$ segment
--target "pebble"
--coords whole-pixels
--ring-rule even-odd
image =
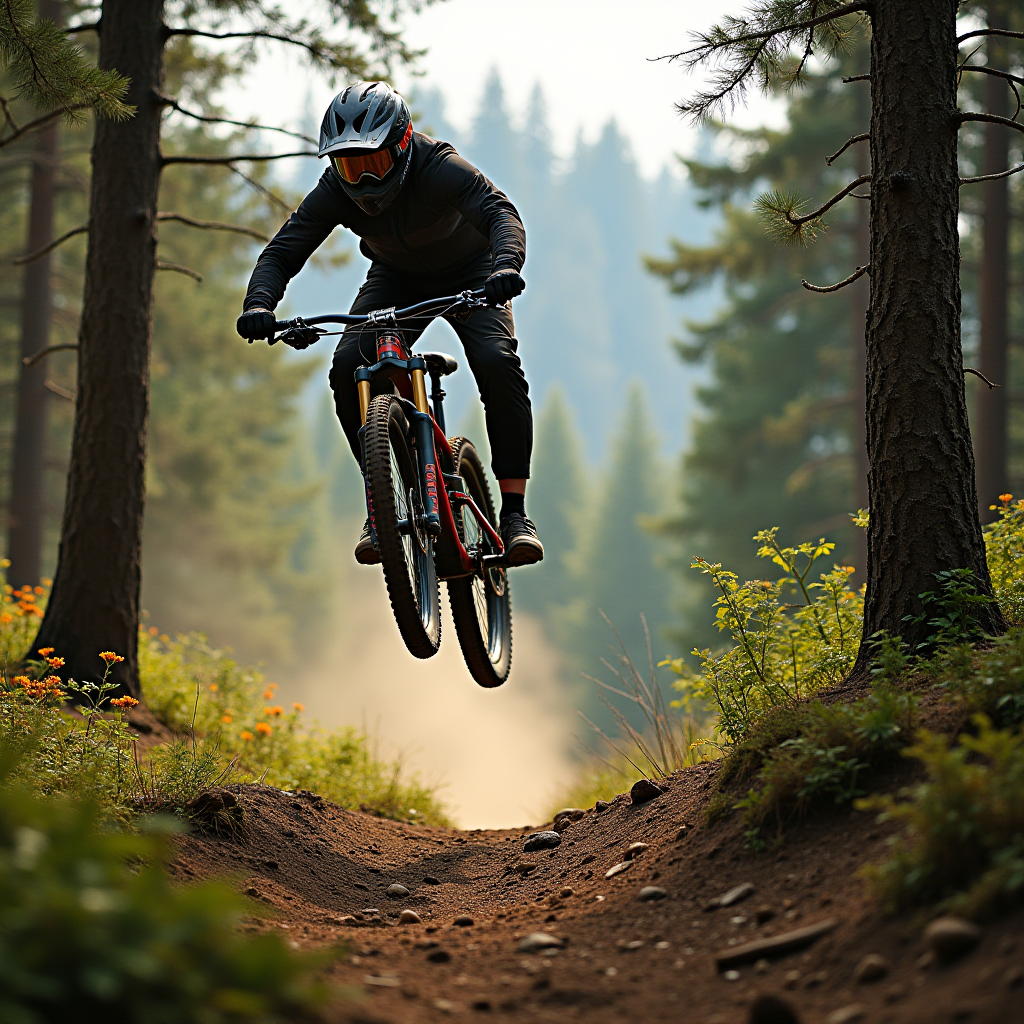
[[[594,809],[596,813],[601,813],[608,809],[612,805],[608,802],[603,800],[597,800],[595,803]]]
[[[555,831],[541,831],[532,834],[527,837],[524,847],[524,852],[530,852],[538,850],[553,849],[559,846],[562,841],[561,835]]]
[[[889,964],[887,960],[878,954],[868,954],[861,959],[854,972],[855,980],[862,984],[875,982],[887,976],[889,972]]]
[[[624,856],[628,860],[634,859],[640,855],[649,848],[649,844],[641,842],[634,842],[628,846]]]
[[[802,976],[800,970],[791,970],[786,972],[783,978],[783,987],[787,989],[794,989],[800,981]]]
[[[925,942],[937,959],[943,963],[951,963],[971,951],[980,941],[982,934],[981,929],[972,923],[961,918],[949,916],[938,918],[929,924],[924,933]]]
[[[747,1024],[800,1024],[800,1020],[792,1006],[788,1002],[777,996],[764,994],[757,997],[751,1006]]]
[[[410,895],[410,890],[406,887],[398,883],[392,883],[385,891],[385,895],[393,899],[402,898]]]
[[[631,868],[633,863],[632,861],[624,861],[615,865],[606,871],[605,878],[611,878],[624,872]]]
[[[559,898],[566,899],[574,895],[574,891],[571,887],[567,886],[561,889],[559,893]]]
[[[657,886],[646,886],[639,891],[638,900],[642,902],[657,901],[665,898],[669,895],[665,889]]]
[[[453,926],[462,927],[470,927],[474,925],[474,919],[468,915],[458,915],[453,921]]]
[[[679,829],[677,833],[676,840],[679,841],[684,839],[688,836],[689,832],[688,826],[682,825]]]
[[[427,875],[429,876],[424,876],[423,881],[426,884],[433,885],[437,885],[441,884],[439,879],[433,876]]]
[[[748,882],[737,885],[716,898],[711,900],[705,909],[712,910],[721,907],[728,907],[736,904],[753,895],[755,891],[755,886],[751,883]]]
[[[753,966],[753,969],[756,974],[766,974],[770,968],[770,961],[764,958],[757,960]]]
[[[536,932],[527,935],[518,942],[518,949],[522,952],[538,952],[546,949],[561,948],[564,946],[564,941],[550,934],[543,932]]]
[[[650,801],[662,795],[664,791],[659,786],[649,779],[642,779],[635,782],[630,791],[630,796],[633,804],[636,805]]]
[[[627,951],[636,951],[644,946],[644,942],[641,940],[632,940],[622,944],[622,948]]]
[[[867,1008],[861,1004],[852,1004],[836,1010],[827,1017],[825,1024],[855,1024],[867,1018]]]
[[[740,972],[736,970],[730,970],[723,973],[722,977],[725,981],[732,982],[739,981],[741,977]]]
[[[415,911],[408,909],[401,911],[398,921],[399,925],[421,924],[422,920],[418,914]]]
[[[451,959],[451,955],[445,949],[437,948],[432,950],[428,953],[426,958],[429,962],[438,963],[448,963]]]
[[[771,905],[761,905],[755,912],[755,920],[758,925],[763,924],[773,919],[776,915],[776,911]]]

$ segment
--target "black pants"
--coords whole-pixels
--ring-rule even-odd
[[[492,454],[492,469],[497,479],[528,478],[533,439],[533,419],[527,384],[518,355],[511,306],[496,308],[477,308],[468,317],[446,316],[460,340],[484,406],[487,432]],[[489,270],[478,269],[457,277],[425,277],[403,274],[374,262],[350,309],[354,314],[392,307],[400,308],[430,299],[481,287]],[[330,378],[337,414],[355,457],[359,458],[358,432],[361,422],[354,372],[360,365],[372,365],[376,360],[376,327],[359,326],[346,328],[334,355]],[[427,321],[417,321],[414,327],[401,325],[407,345],[412,346],[426,327]]]

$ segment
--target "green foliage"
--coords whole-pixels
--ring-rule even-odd
[[[905,827],[885,863],[868,868],[866,875],[871,886],[890,911],[942,899],[948,908],[971,916],[986,916],[1010,902],[1019,902],[1024,890],[1024,736],[1018,730],[996,730],[984,715],[975,717],[976,735],[962,734],[952,747],[946,738],[923,730],[906,753],[923,763],[928,779],[905,795],[910,798],[874,797],[859,804],[862,809],[880,810],[883,818],[898,820]]]
[[[680,704],[699,699],[717,712],[717,729],[726,744],[736,744],[772,708],[787,705],[840,681],[853,665],[859,645],[862,619],[862,596],[849,587],[850,568],[838,566],[812,580],[812,573],[821,559],[833,553],[834,545],[823,540],[783,548],[777,541],[777,528],[757,533],[758,554],[783,569],[785,574],[774,581],[760,580],[741,583],[737,575],[698,557],[692,566],[709,577],[720,593],[715,602],[717,629],[728,634],[734,645],[717,654],[708,649],[694,651],[702,666],[695,673],[682,658],[668,663],[681,678],[674,685],[683,695]],[[792,592],[800,601],[795,605],[785,603],[783,598]]]
[[[988,566],[994,593],[1006,621],[1012,625],[1024,625],[1024,500],[1013,501],[1010,494],[1000,496],[997,520],[984,528]]]
[[[11,781],[12,757],[4,756],[0,781],[0,1018],[11,1024],[52,1024],[72,1020],[86,1024],[114,1021],[136,1024],[261,1024],[294,1019],[318,1001],[317,991],[302,979],[312,962],[289,951],[277,935],[242,937],[235,926],[248,909],[227,886],[216,884],[181,886],[172,883],[165,869],[168,825],[151,819],[137,835],[103,830],[103,818],[89,802],[41,799]]]
[[[773,189],[763,193],[755,199],[754,208],[762,220],[769,235],[777,241],[782,242],[799,241],[802,245],[814,241],[818,233],[824,227],[820,219],[813,219],[803,223],[797,222],[808,202],[797,193],[781,191]]]
[[[70,122],[83,120],[82,110],[93,109],[103,116],[118,120],[131,116],[135,108],[122,103],[130,82],[114,70],[102,70],[89,63],[80,49],[69,40],[65,32],[50,20],[36,17],[35,0],[6,0],[0,6],[0,71],[6,72],[14,91],[13,99],[21,99],[44,111],[57,110]],[[0,147],[24,131],[11,117],[10,99],[0,97],[5,123],[0,132]]]
[[[139,651],[140,676],[148,704],[161,720],[189,737],[189,742],[156,754],[157,795],[171,796],[159,790],[160,771],[168,778],[166,786],[181,793],[177,800],[230,765],[241,780],[259,780],[286,790],[309,789],[344,807],[362,807],[387,818],[433,824],[450,823],[435,790],[415,776],[405,776],[402,760],[382,756],[372,737],[351,728],[328,732],[305,722],[303,705],[294,703],[289,710],[275,703],[276,684],[269,683],[261,671],[243,667],[196,635],[183,635],[174,640],[141,633]]]
[[[909,737],[917,717],[917,701],[911,696],[876,683],[870,695],[850,705],[825,705],[816,700],[793,708],[778,708],[766,716],[729,756],[718,783],[722,786],[751,777],[754,783],[735,807],[742,809],[749,844],[758,849],[764,843],[762,829],[773,821],[780,837],[788,820],[805,811],[812,802],[848,803],[864,793],[860,788],[862,777],[872,769],[887,762]]]
[[[1024,628],[1012,627],[1006,634],[992,641],[988,649],[976,653],[969,648],[963,651],[963,657],[948,657],[938,664],[940,684],[954,697],[959,707],[969,716],[982,714],[1000,727],[1019,726],[1024,720]]]
[[[956,645],[969,643],[982,637],[983,633],[979,625],[979,609],[994,602],[994,598],[979,591],[979,582],[973,570],[966,568],[942,570],[934,575],[940,589],[919,594],[922,610],[918,616],[906,616],[903,621],[919,626],[923,625],[934,631],[915,647],[915,651],[923,655]]]

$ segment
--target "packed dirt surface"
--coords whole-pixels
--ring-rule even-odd
[[[230,787],[244,811],[244,830],[234,838],[194,834],[183,839],[172,871],[181,878],[228,874],[270,916],[246,922],[246,929],[278,929],[300,948],[336,947],[326,976],[357,994],[332,1005],[327,1019],[343,1024],[377,1024],[485,1018],[509,1021],[684,1022],[688,1024],[832,1024],[963,1021],[1001,1023],[1024,1021],[1024,914],[1015,913],[983,929],[979,945],[946,967],[932,960],[922,936],[925,918],[884,919],[869,899],[856,870],[883,855],[889,831],[871,815],[830,808],[791,830],[782,850],[759,855],[745,852],[741,824],[731,819],[707,827],[701,815],[717,766],[708,764],[674,773],[656,798],[634,805],[628,793],[565,824],[557,848],[525,853],[526,837],[538,829],[467,832],[405,825],[336,807],[309,793],[288,793],[257,785]],[[717,959],[753,941],[828,922],[832,928],[816,940],[785,955],[753,954],[730,970]],[[711,908],[712,901],[746,882],[754,889],[728,906]],[[553,937],[550,947],[527,951],[520,944],[537,933]],[[664,892],[645,902],[639,892],[650,885]],[[402,911],[413,911],[421,923],[398,923]],[[773,1010],[762,997],[770,993],[785,1001]],[[605,872],[621,862],[631,865],[608,879]],[[881,958],[868,970],[861,965],[868,954]],[[648,844],[630,858],[632,843]]]

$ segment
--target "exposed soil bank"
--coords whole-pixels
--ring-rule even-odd
[[[745,851],[738,821],[703,826],[701,813],[716,767],[705,765],[675,773],[662,797],[633,807],[625,795],[601,813],[591,810],[565,829],[557,849],[524,854],[525,830],[463,832],[404,825],[341,809],[307,793],[290,794],[260,786],[232,786],[245,812],[245,835],[233,840],[194,835],[183,839],[173,870],[180,878],[232,873],[250,898],[273,911],[272,918],[245,927],[280,929],[301,947],[346,944],[327,971],[330,978],[363,993],[331,1010],[331,1020],[382,1024],[490,1017],[515,1022],[564,1020],[743,1024],[758,993],[778,993],[795,1008],[803,1024],[962,1021],[1008,1024],[1024,1018],[1024,914],[1017,912],[986,928],[980,946],[951,967],[923,966],[922,920],[881,918],[855,873],[860,866],[883,855],[889,832],[870,815],[830,809],[793,829],[781,851],[755,856]],[[827,919],[839,924],[808,948],[758,966],[743,966],[733,980],[716,968],[716,956],[757,938],[786,932]],[[854,972],[867,953],[884,957],[889,971],[875,982],[857,983]],[[553,954],[519,951],[522,937],[544,931],[565,941]],[[746,881],[755,893],[728,908],[705,909],[713,898]],[[628,869],[608,880],[604,875],[636,841],[649,844]],[[638,900],[642,886],[662,887],[668,896],[651,902]],[[398,925],[402,910],[414,910],[423,923]],[[410,891],[395,899],[385,893],[396,882]]]

